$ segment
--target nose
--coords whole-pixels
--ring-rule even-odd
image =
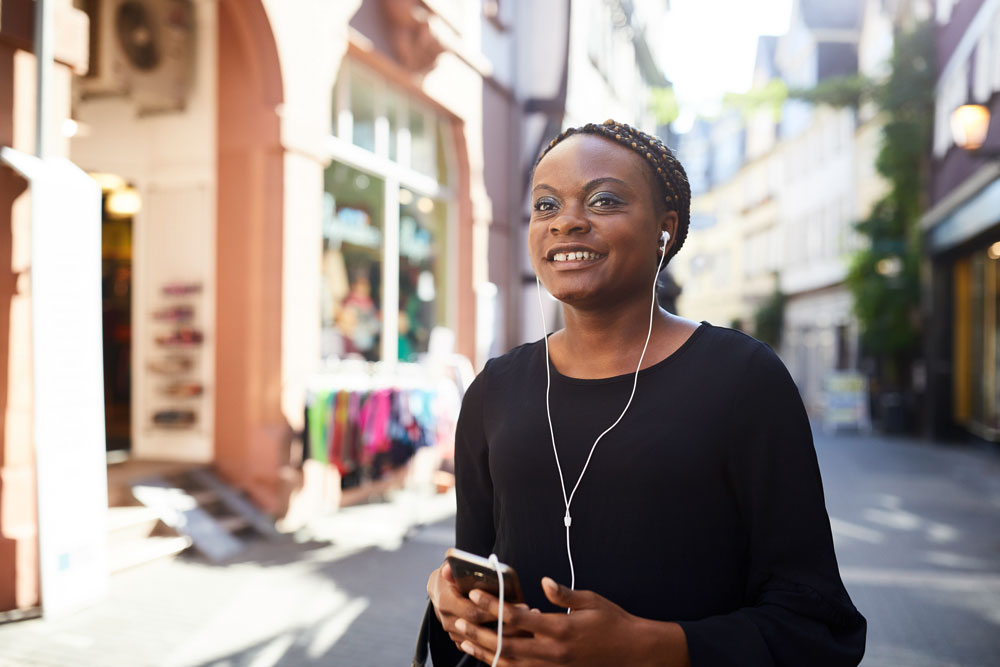
[[[575,233],[584,233],[588,232],[590,228],[590,224],[586,217],[578,215],[568,207],[551,220],[549,227],[550,233],[558,235],[567,235]]]

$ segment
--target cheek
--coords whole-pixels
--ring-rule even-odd
[[[537,270],[538,259],[541,255],[543,251],[541,246],[543,241],[542,235],[538,228],[538,224],[532,221],[529,225],[527,249],[528,258],[533,269]]]

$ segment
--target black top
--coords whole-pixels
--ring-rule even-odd
[[[571,538],[577,589],[594,590],[639,617],[679,622],[685,631],[693,667],[717,665],[812,667],[859,664],[864,651],[866,623],[850,600],[839,575],[809,423],[800,396],[785,367],[769,347],[737,331],[702,324],[673,355],[640,372],[635,397],[623,420],[600,441],[571,506]],[[492,552],[518,571],[528,604],[555,612],[541,590],[540,578],[547,575],[566,585],[570,583],[563,519],[565,508],[545,414],[545,350],[541,340],[489,361],[464,398],[456,439],[457,547],[486,556]],[[595,438],[619,416],[631,391],[634,374],[591,380],[567,378],[552,367],[551,415],[568,494],[574,486]]]

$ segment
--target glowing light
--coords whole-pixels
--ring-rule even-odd
[[[988,257],[993,260],[1000,260],[1000,241],[994,243],[988,248],[987,253]]]
[[[408,205],[413,202],[414,196],[412,192],[402,187],[399,192],[399,201],[401,205]]]
[[[115,190],[107,197],[105,206],[108,214],[113,217],[125,218],[135,215],[141,208],[141,198],[137,190],[129,186],[126,186]]]
[[[72,119],[67,118],[63,122],[62,129],[64,136],[69,137],[73,137],[77,135],[79,131],[80,127],[78,122]]]
[[[102,192],[108,192],[122,188],[126,186],[126,182],[122,177],[116,174],[95,172],[89,174],[98,184],[101,188]]]
[[[417,202],[417,207],[420,212],[427,214],[434,210],[434,201],[427,197],[420,197]]]
[[[965,150],[976,150],[984,144],[989,127],[990,119],[990,113],[988,108],[982,105],[972,104],[967,104],[959,107],[953,111],[951,118],[951,125],[952,135],[956,145]]]
[[[902,262],[901,258],[895,256],[883,258],[876,263],[876,271],[880,274],[887,277],[894,277],[899,275],[902,270]]]

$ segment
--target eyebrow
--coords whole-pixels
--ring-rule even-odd
[[[588,191],[601,184],[609,182],[618,184],[623,186],[628,187],[628,183],[620,179],[608,176],[610,177],[601,177],[593,179],[585,184],[581,190],[583,192]],[[555,188],[547,184],[542,183],[537,185],[536,185],[533,191],[541,189],[547,190],[551,192],[556,192]]]

